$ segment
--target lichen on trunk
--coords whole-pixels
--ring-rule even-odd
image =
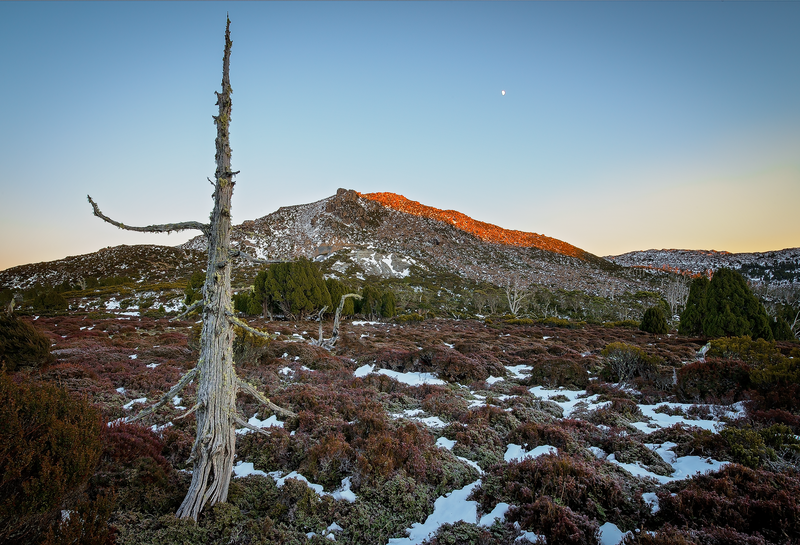
[[[236,172],[231,171],[231,151],[229,137],[232,92],[229,76],[231,46],[230,33],[230,20],[227,20],[223,61],[222,91],[216,93],[220,113],[213,118],[217,127],[214,205],[209,224],[190,222],[134,227],[116,221],[103,214],[95,202],[89,197],[95,216],[122,229],[144,232],[164,232],[194,229],[202,231],[208,238],[208,262],[202,302],[203,323],[199,361],[196,367],[185,374],[176,385],[155,404],[141,411],[133,420],[141,419],[162,406],[192,380],[198,380],[197,403],[182,418],[194,412],[197,420],[197,433],[190,460],[193,464],[192,480],[186,496],[177,513],[177,517],[197,519],[204,506],[226,501],[233,470],[236,425],[267,433],[250,425],[244,417],[236,412],[236,395],[240,391],[254,397],[271,410],[290,416],[295,414],[273,404],[255,388],[237,377],[233,359],[234,323],[256,335],[270,338],[268,334],[253,329],[233,316],[231,297],[231,256],[244,257],[252,261],[262,261],[230,249],[231,203]]]

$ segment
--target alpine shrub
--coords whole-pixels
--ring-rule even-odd
[[[647,309],[644,314],[640,327],[641,330],[652,334],[666,334],[668,330],[667,322],[663,310],[660,306],[655,306]]]
[[[99,413],[85,401],[71,397],[66,391],[53,385],[28,383],[16,384],[8,375],[0,374],[0,490],[0,543],[25,542],[41,535],[59,514],[66,501],[85,484],[96,467],[101,451],[100,435],[101,425]]]
[[[2,314],[0,318],[0,363],[4,362],[6,371],[13,372],[19,367],[28,366],[38,367],[53,362],[55,358],[50,353],[50,340],[32,325],[16,316]]]

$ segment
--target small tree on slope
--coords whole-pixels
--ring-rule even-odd
[[[193,229],[201,231],[208,238],[208,262],[202,300],[195,302],[184,314],[202,306],[203,322],[200,357],[196,367],[186,373],[171,390],[164,395],[159,402],[140,413],[135,419],[141,418],[157,409],[178,393],[187,384],[194,379],[198,380],[197,402],[184,416],[197,411],[197,434],[190,459],[193,463],[192,482],[185,498],[177,513],[178,517],[197,519],[200,512],[207,503],[211,505],[226,501],[232,472],[235,449],[235,426],[246,427],[258,432],[243,416],[237,413],[235,401],[238,392],[248,393],[275,411],[290,415],[292,413],[271,403],[253,387],[237,377],[233,364],[234,324],[258,336],[265,337],[269,335],[253,329],[233,315],[231,300],[231,258],[244,257],[252,261],[260,261],[230,249],[231,213],[231,200],[234,183],[230,163],[229,127],[231,116],[231,89],[229,77],[231,43],[228,19],[226,27],[223,63],[222,92],[216,93],[219,115],[213,118],[217,128],[214,204],[210,224],[193,222],[135,227],[124,225],[103,215],[98,206],[88,197],[96,216],[120,228],[143,232],[167,232]]]
[[[715,272],[710,282],[702,277],[693,281],[685,309],[681,316],[679,333],[693,335],[701,334],[710,337],[737,336],[746,335],[772,341],[773,336],[765,309],[752,292],[741,274],[730,269],[722,268]]]

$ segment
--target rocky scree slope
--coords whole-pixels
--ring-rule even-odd
[[[284,260],[304,256],[326,264],[333,271],[362,278],[366,275],[401,278],[407,276],[417,267],[424,270],[454,272],[466,279],[504,285],[516,276],[523,281],[557,289],[580,290],[599,295],[612,291],[625,291],[644,288],[641,276],[566,243],[541,235],[506,230],[490,224],[476,221],[458,212],[438,210],[390,193],[362,194],[352,190],[339,189],[335,195],[313,203],[284,207],[269,215],[233,227],[232,245],[260,258]],[[185,249],[203,251],[206,243],[202,237],[197,237],[180,246]]]

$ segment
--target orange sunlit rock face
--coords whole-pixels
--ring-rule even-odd
[[[582,250],[562,241],[542,235],[514,230],[507,230],[495,225],[474,220],[462,213],[452,210],[442,210],[410,200],[401,195],[388,192],[358,193],[361,197],[375,201],[387,207],[403,212],[448,223],[487,242],[526,247],[536,248],[583,259],[586,253]]]

